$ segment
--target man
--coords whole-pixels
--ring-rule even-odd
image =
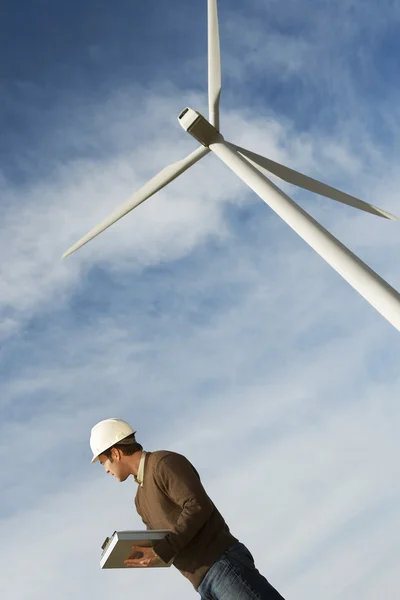
[[[167,529],[171,532],[151,548],[133,547],[133,553],[124,563],[129,567],[152,567],[173,561],[173,565],[190,581],[203,600],[283,600],[281,596],[257,570],[252,556],[248,549],[232,535],[222,516],[206,493],[196,469],[184,456],[170,451],[145,452],[135,438],[136,433],[128,423],[120,419],[105,419],[91,429],[90,445],[93,453],[92,463],[98,461],[104,466],[105,471],[122,483],[132,474],[138,485],[135,501],[136,509],[148,529]]]

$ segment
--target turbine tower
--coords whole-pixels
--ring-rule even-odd
[[[142,187],[129,199],[76,243],[64,254],[63,258],[74,252],[167,185],[211,151],[221,160],[263,200],[362,296],[396,328],[400,331],[400,294],[283,192],[266,176],[265,172],[272,174],[285,181],[307,190],[353,207],[387,219],[396,220],[390,213],[260,155],[226,141],[220,130],[221,66],[217,0],[208,0],[208,74],[209,120],[198,112],[190,108],[185,108],[178,117],[181,127],[200,143],[199,147],[185,158],[166,167]]]

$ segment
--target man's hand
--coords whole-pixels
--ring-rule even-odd
[[[155,554],[154,550],[150,547],[146,547],[132,546],[132,552],[129,556],[124,562],[126,567],[142,567],[155,567],[165,563]]]

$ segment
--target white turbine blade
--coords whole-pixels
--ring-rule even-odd
[[[185,158],[172,164],[161,171],[141,188],[127,201],[114,211],[98,225],[91,230],[67,251],[62,258],[67,257],[113,224],[168,184],[197,162],[209,152],[209,149],[201,146]]]
[[[397,217],[386,211],[321,182],[289,168],[281,164],[243,148],[230,143],[230,146],[236,150],[256,166],[261,168],[277,176],[281,179],[287,182],[320,195],[375,215],[392,220],[397,220]]]
[[[306,242],[334,269],[400,332],[400,294],[391,286],[298,205],[265,176],[260,169],[233,147],[225,142],[222,136],[216,141],[210,144],[210,149],[240,178],[262,199]]]
[[[209,121],[218,131],[220,126],[219,109],[222,82],[221,77],[221,64],[220,47],[217,4],[217,0],[208,0],[208,83],[209,105]]]

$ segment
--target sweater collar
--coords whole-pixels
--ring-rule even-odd
[[[137,476],[134,476],[135,482],[139,484],[143,488],[144,474],[145,458],[147,453],[146,451],[142,451],[141,459],[140,459]]]

